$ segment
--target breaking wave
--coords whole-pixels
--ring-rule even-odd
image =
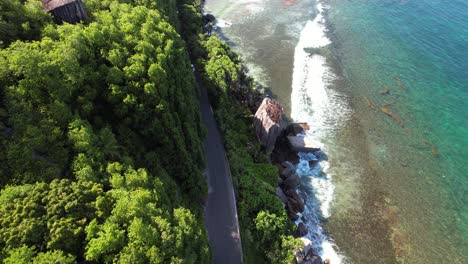
[[[320,2],[317,6],[318,13],[314,19],[308,21],[301,32],[298,44],[295,49],[291,102],[291,118],[297,122],[308,122],[311,126],[311,130],[306,135],[322,141],[340,126],[348,111],[346,105],[337,93],[327,88],[336,77],[327,64],[326,58],[318,52],[309,52],[326,48],[332,41],[327,37],[323,14],[324,7]],[[335,187],[332,181],[332,175],[329,171],[329,164],[326,155],[326,144],[322,150],[316,153],[299,153],[300,161],[296,166],[297,173],[301,178],[302,184],[301,188],[307,198],[304,211],[296,224],[303,222],[309,230],[308,234],[302,238],[305,244],[309,244],[323,259],[329,259],[333,264],[343,263],[344,258],[339,252],[334,242],[322,227],[321,220],[330,217]]]

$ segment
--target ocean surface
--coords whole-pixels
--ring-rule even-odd
[[[468,0],[441,0],[325,0],[206,0],[206,10],[218,18],[218,32],[240,55],[260,85],[268,88],[276,99],[283,105],[288,116],[295,121],[308,122],[312,129],[307,133],[324,144],[323,150],[315,155],[302,153],[297,169],[302,181],[300,189],[307,197],[306,209],[301,219],[311,231],[303,239],[311,242],[314,249],[334,263],[468,263]],[[308,161],[316,159],[317,165],[310,167]]]

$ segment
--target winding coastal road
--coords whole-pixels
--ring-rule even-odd
[[[224,148],[218,128],[214,118],[212,109],[208,99],[206,89],[203,85],[197,72],[195,70],[195,75],[200,86],[201,94],[201,109],[202,115],[207,131],[207,136],[205,140],[205,154],[207,165],[206,169],[208,184],[208,196],[204,212],[204,218],[213,255],[213,263],[218,264],[238,264],[242,263],[242,250],[235,197],[231,177],[229,166]]]

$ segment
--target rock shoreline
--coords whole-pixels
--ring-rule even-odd
[[[306,123],[289,123],[283,122],[283,110],[279,103],[269,98],[264,98],[255,115],[254,124],[257,134],[258,140],[270,156],[270,162],[278,168],[279,175],[276,193],[283,204],[289,219],[295,223],[297,227],[294,236],[303,240],[304,244],[304,249],[295,252],[297,262],[301,264],[312,264],[331,263],[327,260],[323,261],[318,254],[312,248],[311,241],[302,237],[307,235],[309,231],[303,222],[305,220],[301,216],[304,211],[306,198],[298,189],[300,182],[300,177],[297,175],[295,165],[299,163],[299,159],[298,152],[315,152],[321,150],[321,144],[305,135],[305,132],[309,130],[310,126]],[[311,161],[313,166],[318,161]],[[280,112],[281,114],[280,118],[277,117]]]
[[[304,218],[301,216],[305,208],[306,196],[301,193],[298,189],[300,182],[300,177],[297,175],[295,165],[299,163],[298,152],[315,152],[320,150],[321,144],[314,140],[305,136],[305,132],[311,128],[308,123],[286,123],[284,116],[284,111],[281,105],[276,101],[263,95],[259,92],[248,89],[241,83],[231,84],[230,91],[239,102],[243,103],[255,114],[253,123],[257,137],[263,148],[269,156],[270,162],[278,168],[278,185],[276,189],[276,194],[283,204],[289,219],[295,223],[297,227],[294,236],[301,239],[304,243],[304,248],[295,252],[297,263],[302,264],[330,264],[328,258],[324,261],[312,247],[312,242],[304,237],[310,232],[303,222]],[[203,18],[205,23],[205,30],[212,31],[215,26],[216,18],[210,14],[205,14]],[[314,161],[309,161],[314,165]]]

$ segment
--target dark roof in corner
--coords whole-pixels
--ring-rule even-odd
[[[50,11],[54,9],[68,4],[74,2],[79,1],[81,0],[41,0],[42,3],[44,8],[46,11]]]

